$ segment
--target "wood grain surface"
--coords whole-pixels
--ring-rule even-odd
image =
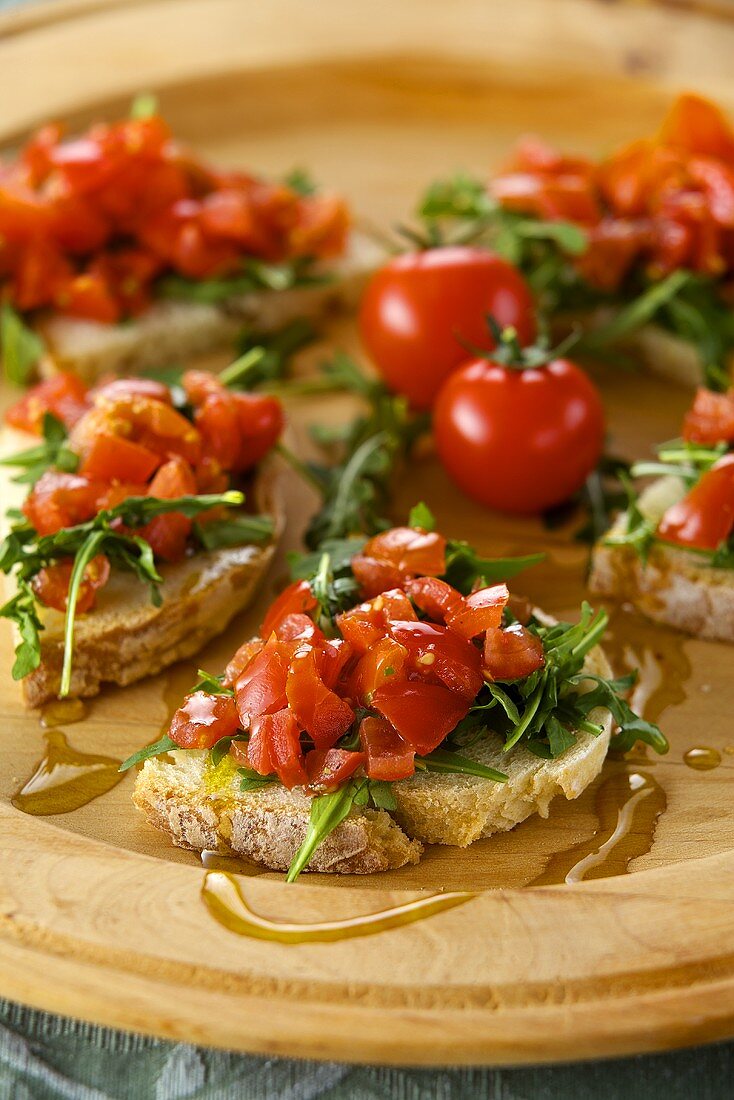
[[[42,819],[15,810],[10,801],[43,755],[43,731],[5,671],[0,679],[0,828],[0,993],[48,1009],[143,1032],[270,1054],[421,1064],[513,1063],[660,1049],[734,1034],[734,754],[732,649],[686,639],[616,611],[609,650],[618,668],[641,666],[640,704],[659,719],[672,745],[668,757],[610,761],[598,782],[575,803],[555,803],[548,818],[466,849],[430,848],[420,865],[374,878],[305,878],[292,888],[268,873],[240,880],[253,909],[270,917],[306,921],[354,916],[441,890],[479,890],[479,896],[456,909],[360,941],[289,945],[242,939],[215,923],[200,898],[204,870],[192,854],[172,849],[132,811],[130,776],[102,797],[68,814]],[[10,142],[48,115],[77,122],[120,113],[135,90],[155,89],[176,133],[213,159],[278,173],[298,163],[349,195],[359,216],[385,225],[406,216],[425,182],[460,167],[488,173],[520,132],[533,129],[570,148],[592,153],[655,128],[673,90],[695,86],[734,108],[730,71],[734,25],[713,13],[584,0],[504,2],[411,0],[355,6],[275,0],[253,5],[227,0],[116,0],[102,4],[63,1],[0,19],[0,137]],[[452,489],[430,452],[398,479],[395,513],[426,499],[447,534],[467,538],[488,553],[548,551],[547,562],[515,584],[554,614],[573,614],[584,592],[585,550],[573,540],[573,524],[548,533],[536,520],[511,521],[482,511]],[[215,671],[252,627],[284,575],[283,551],[294,546],[314,501],[298,482],[285,478],[289,523],[283,548],[256,605],[194,662],[128,689],[105,691],[65,733],[76,750],[121,758],[153,738],[190,682],[196,663]],[[599,374],[609,415],[610,449],[632,459],[674,434],[690,394],[653,378],[607,371]],[[348,417],[354,409],[344,397],[294,400],[288,407],[295,447],[307,454],[309,423]],[[342,322],[301,359],[304,372],[330,347],[359,351],[350,322]],[[721,763],[706,772],[687,767],[683,756],[695,746],[717,750]],[[619,816],[639,774],[650,789],[617,837]],[[10,631],[0,628],[0,669],[10,665]],[[565,876],[584,859],[586,879],[568,885]]]

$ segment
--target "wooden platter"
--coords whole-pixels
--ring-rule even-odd
[[[1,677],[0,774],[0,993],[40,1007],[141,1032],[269,1054],[420,1064],[501,1063],[594,1057],[714,1040],[734,1034],[734,754],[732,648],[686,639],[617,611],[610,650],[617,666],[642,668],[638,702],[661,721],[672,747],[668,758],[609,761],[599,781],[575,803],[553,805],[548,821],[530,820],[511,833],[464,850],[434,848],[418,867],[371,878],[307,879],[290,888],[276,875],[243,876],[238,883],[253,910],[269,918],[307,923],[347,919],[449,891],[470,891],[459,906],[359,939],[291,944],[243,938],[218,923],[201,898],[204,870],[194,855],[171,849],[133,813],[129,776],[103,796],[70,813],[42,818],[19,811],[11,802],[44,753],[44,732],[5,671]],[[366,6],[272,0],[249,6],[233,0],[110,0],[106,4],[58,0],[0,19],[0,139],[9,142],[50,114],[80,122],[121,112],[135,90],[155,89],[176,132],[213,158],[279,172],[299,163],[350,196],[359,214],[384,224],[405,215],[425,182],[458,167],[484,172],[499,161],[517,133],[531,128],[564,145],[591,153],[654,128],[673,89],[696,87],[734,108],[730,70],[734,25],[718,10],[554,0],[372,3]],[[400,479],[395,514],[425,498],[447,533],[468,538],[489,553],[547,549],[547,562],[517,585],[554,614],[572,613],[583,594],[585,554],[569,527],[548,533],[537,521],[509,521],[484,512],[458,496],[430,455]],[[192,664],[128,689],[105,692],[65,734],[76,750],[120,759],[153,738],[191,680]],[[675,432],[689,394],[652,378],[606,371],[602,376],[613,452],[635,458]],[[308,423],[350,415],[348,400],[294,401],[289,410],[297,448],[308,451]],[[199,664],[214,669],[256,622],[257,606],[200,656]],[[312,501],[289,476],[283,477],[290,518],[285,545],[295,546]],[[358,351],[348,322],[329,331],[326,345]],[[267,603],[284,571],[282,554],[260,599]],[[10,666],[10,632],[0,629],[0,669]]]

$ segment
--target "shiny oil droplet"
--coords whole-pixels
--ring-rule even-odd
[[[59,726],[72,724],[83,720],[87,712],[84,702],[80,699],[71,698],[62,700],[54,700],[43,707],[41,711],[40,722],[42,727],[46,729],[55,728]]]
[[[106,793],[119,783],[124,777],[119,771],[120,761],[111,757],[82,753],[70,746],[64,732],[58,729],[51,729],[45,735],[47,751],[32,775],[11,799],[14,807],[28,814],[42,816],[68,813],[85,805],[94,799]]]
[[[644,772],[620,770],[614,772],[600,783],[595,800],[596,829],[590,838],[552,855],[543,871],[527,885],[544,885],[564,883],[575,883],[588,879],[610,877],[628,873],[631,862],[650,851],[657,823],[667,804],[665,792],[652,776]]]
[[[229,930],[239,935],[284,944],[330,942],[373,935],[425,919],[438,913],[466,903],[478,895],[472,891],[449,892],[421,898],[376,912],[342,919],[304,923],[276,920],[261,916],[252,910],[233,875],[220,871],[209,871],[205,876],[202,891],[202,898],[212,917]]]
[[[721,763],[721,753],[713,747],[697,746],[686,751],[683,755],[684,763],[690,768],[700,771],[706,771],[716,769]]]
[[[206,871],[219,871],[251,877],[271,873],[267,867],[229,853],[205,849],[200,852],[201,862]]]

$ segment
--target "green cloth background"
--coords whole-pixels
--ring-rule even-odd
[[[424,1070],[376,1068],[250,1057],[148,1039],[51,1016],[0,1000],[0,1100],[386,1100],[457,1100],[468,1097],[495,1100],[713,1100],[734,1099],[734,1043],[639,1058],[548,1067],[487,1070]],[[1,9],[28,0],[0,0]]]

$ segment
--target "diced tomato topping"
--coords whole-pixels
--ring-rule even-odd
[[[109,486],[102,491],[97,501],[97,511],[114,508],[131,497],[143,497],[148,496],[148,485],[124,482],[118,482]]]
[[[316,795],[335,791],[365,763],[365,753],[332,748],[325,750],[315,749],[306,755],[305,764],[308,780],[308,793]]]
[[[141,536],[148,541],[157,557],[169,562],[179,561],[184,557],[188,538],[192,527],[192,520],[181,513],[173,512],[154,517],[140,531]],[[196,482],[192,469],[183,458],[174,455],[158,469],[149,486],[148,495],[162,499],[174,499],[196,493]]]
[[[41,434],[44,415],[48,412],[63,422],[67,428],[71,428],[88,408],[86,388],[78,377],[68,372],[60,372],[34,386],[17,402],[8,409],[5,415],[6,422],[12,427],[39,435]]]
[[[315,650],[309,646],[304,646],[297,651],[291,663],[286,682],[286,694],[289,705],[301,727],[307,731],[319,748],[330,748],[351,725],[355,717],[352,708],[326,685],[319,672]]]
[[[457,604],[446,617],[446,621],[451,630],[465,638],[470,639],[488,630],[494,630],[501,624],[503,612],[509,598],[509,593],[506,584],[502,583],[481,589],[462,598],[461,604]]]
[[[389,781],[396,781],[407,778],[413,774],[415,769],[415,751],[397,732],[390,723],[381,718],[365,717],[360,725],[360,742],[366,757],[365,770],[370,779]]]
[[[438,533],[409,527],[395,527],[376,536],[369,540],[363,549],[363,555],[395,565],[404,576],[413,575],[430,575],[439,576],[446,571],[446,539]]]
[[[98,500],[105,487],[84,477],[48,469],[36,483],[22,507],[25,516],[40,535],[52,534],[65,527],[74,526],[91,518],[96,514]]]
[[[461,603],[462,597],[460,593],[445,581],[435,577],[420,577],[406,581],[405,588],[407,593],[420,610],[429,616],[433,620],[440,623],[445,623],[447,615]]]
[[[298,725],[292,712],[286,708],[276,712],[263,715],[253,720],[247,758],[251,766],[261,774],[276,773],[283,784],[289,789],[308,783],[308,778],[304,765],[304,760]]]
[[[468,699],[473,700],[482,685],[481,658],[479,650],[467,640],[446,627],[426,622],[393,622],[390,627],[392,636],[407,650],[409,667],[413,673],[430,682],[439,682]]]
[[[274,773],[274,765],[271,757],[268,733],[268,727],[261,718],[256,718],[251,723],[249,740],[245,743],[234,741],[231,746],[230,752],[236,762],[242,766],[251,768],[261,775],[266,776]]]
[[[79,473],[91,479],[110,481],[117,479],[140,483],[145,482],[151,477],[162,461],[160,456],[144,447],[126,439],[102,433],[95,437],[79,468]]]
[[[373,697],[372,704],[392,725],[417,753],[424,754],[434,750],[468,713],[471,701],[441,685],[412,681],[389,682],[378,688]]]
[[[246,641],[241,645],[225,668],[224,685],[231,688],[253,658],[263,649],[264,643],[261,639],[257,638]]]
[[[58,562],[42,568],[32,579],[32,588],[37,598],[45,605],[62,612],[67,610],[69,585],[74,564],[72,559]],[[110,573],[109,560],[103,555],[97,555],[86,567],[78,592],[76,607],[76,613],[86,613],[95,606],[97,591],[106,584]]]
[[[377,596],[386,589],[393,588],[403,583],[404,577],[399,568],[389,562],[359,554],[354,556],[351,560],[351,568],[363,595],[368,598]]]
[[[692,406],[685,416],[683,424],[683,438],[688,441],[713,445],[720,442],[734,442],[734,388],[725,393],[716,393],[707,389],[699,388]]]
[[[148,398],[168,404],[172,404],[172,398],[170,388],[163,383],[152,379],[131,377],[129,378],[118,378],[104,382],[90,391],[90,397],[94,400],[101,398],[113,401],[118,398],[138,396]]]
[[[393,638],[385,637],[375,641],[360,658],[352,674],[351,681],[352,694],[361,705],[368,705],[376,689],[393,678],[401,679],[408,656],[408,649]]]
[[[285,421],[281,402],[273,396],[250,394],[234,394],[239,435],[239,444],[233,469],[237,472],[244,472],[253,468],[274,446],[282,433]]]
[[[306,641],[316,646],[325,640],[323,633],[310,617],[304,614],[289,614],[278,625],[275,631],[277,637],[284,641]]]
[[[344,637],[353,647],[356,652],[361,654],[388,632],[388,623],[392,620],[400,620],[417,619],[411,603],[403,591],[399,589],[393,589],[383,592],[370,601],[361,604],[337,616],[337,626]]]
[[[544,666],[545,661],[542,640],[520,623],[514,623],[505,628],[488,631],[485,639],[484,654],[484,671],[492,680],[505,681],[525,678]]]
[[[728,539],[734,528],[734,454],[729,454],[718,460],[712,468],[705,473],[682,500],[667,510],[658,526],[657,533],[659,539],[685,547],[704,550],[715,550]]]
[[[196,691],[186,697],[183,704],[174,714],[169,730],[169,737],[181,748],[209,749],[221,738],[235,733],[240,726],[235,701],[229,694],[210,694],[204,691]]]
[[[348,642],[339,638],[324,640],[317,650],[317,663],[319,674],[328,688],[334,690],[346,672],[354,656],[354,651]]]
[[[234,395],[224,391],[208,396],[195,412],[195,424],[201,434],[205,452],[213,456],[223,468],[229,470],[235,467],[240,446],[240,430],[236,403]]]
[[[108,324],[113,324],[120,319],[121,309],[110,288],[102,276],[91,272],[87,272],[69,277],[59,285],[54,297],[54,304],[62,313]]]
[[[318,607],[318,602],[312,594],[309,583],[304,580],[298,580],[287,586],[271,604],[264,618],[260,633],[263,638],[267,639],[280,625],[285,618],[293,614],[307,614]]]
[[[288,702],[286,695],[286,680],[294,646],[290,643],[280,642],[273,638],[250,660],[235,681],[235,695],[242,728],[248,730],[253,719],[267,713],[273,713],[286,707]]]

